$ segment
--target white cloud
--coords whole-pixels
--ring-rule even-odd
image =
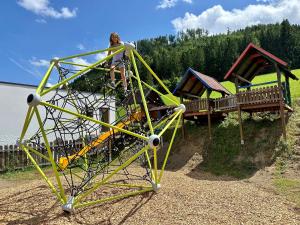
[[[85,46],[84,45],[80,43],[80,44],[77,45],[77,48],[80,50],[85,50]]]
[[[175,4],[177,4],[179,0],[162,0],[158,3],[160,4],[155,7],[158,9],[160,9],[171,8],[175,6],[177,5]],[[191,4],[193,0],[183,0],[181,1],[187,3]]]
[[[29,63],[34,66],[41,67],[48,67],[50,64],[51,63],[47,60],[42,59],[38,59],[35,57],[33,57],[33,58],[29,60]]]
[[[164,9],[165,8],[170,8],[175,6],[178,0],[162,0],[157,7],[158,8]]]
[[[70,10],[70,9],[66,7],[63,7],[59,10],[57,10],[50,6],[50,0],[19,0],[17,3],[22,7],[36,14],[41,16],[55,18],[55,19],[66,18],[70,18],[75,17],[77,12],[77,8]]]
[[[99,53],[95,55],[95,60],[98,61],[106,57],[107,56],[107,52],[101,52],[103,53]]]
[[[243,9],[234,9],[230,11],[224,10],[221,5],[217,5],[202,12],[201,14],[197,15],[187,12],[182,19],[181,17],[172,20],[172,23],[176,31],[184,31],[188,29],[202,28],[208,30],[210,34],[222,33],[226,32],[228,28],[231,30],[235,30],[243,28],[249,26],[259,24],[266,24],[280,22],[284,19],[288,19],[291,23],[296,24],[300,24],[300,0],[272,0],[270,1],[265,1],[262,3],[254,5],[249,5]]]
[[[85,59],[78,57],[77,58],[73,58],[72,61],[74,63],[84,65],[90,65],[90,63]],[[86,67],[78,66],[74,66],[72,67],[76,70],[81,70],[85,68]]]

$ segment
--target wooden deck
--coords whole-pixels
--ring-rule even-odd
[[[288,111],[294,111],[291,107],[286,104],[280,92],[280,88],[277,86],[273,86],[269,87],[266,87],[243,91],[236,94],[221,98],[211,99],[203,98],[195,100],[185,101],[186,111],[184,117],[188,120],[195,120],[194,117],[207,117],[209,111],[212,118],[216,118],[221,117],[225,114],[229,112],[238,111],[238,107],[242,111],[251,113],[252,112],[279,111],[282,103],[284,108],[284,109]]]

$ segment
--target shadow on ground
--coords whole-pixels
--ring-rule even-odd
[[[28,224],[84,224],[88,225],[93,224],[122,224],[126,221],[151,200],[153,193],[146,193],[133,197],[118,200],[76,210],[75,214],[69,214],[62,211],[60,203],[55,199],[46,185],[39,185],[30,189],[26,187],[24,191],[15,192],[0,199],[0,224],[15,225]]]

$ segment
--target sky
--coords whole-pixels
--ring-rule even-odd
[[[70,1],[64,0],[0,0],[0,81],[38,85],[49,65],[49,61],[55,57],[62,57],[105,48],[109,45],[108,39],[111,32],[119,33],[123,41],[134,41],[142,39],[156,37],[160,35],[173,34],[191,28],[203,28],[208,30],[210,34],[225,33],[227,29],[234,30],[257,24],[264,24],[280,22],[284,19],[288,19],[293,24],[300,24],[300,0],[178,0],[87,0],[74,0]],[[88,59],[78,58],[73,62],[90,63],[104,56],[100,54]]]

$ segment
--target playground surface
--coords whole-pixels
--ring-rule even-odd
[[[69,215],[62,212],[60,205],[43,182],[37,178],[26,182],[0,180],[0,224],[300,224],[300,209],[270,188],[266,184],[271,181],[266,178],[266,173],[271,172],[273,168],[267,168],[263,171],[259,171],[251,179],[237,180],[229,177],[217,176],[201,171],[193,169],[193,165],[202,159],[200,155],[196,156],[178,171],[167,171],[162,182],[162,187],[157,194],[151,192],[129,198],[76,210],[75,214]]]

